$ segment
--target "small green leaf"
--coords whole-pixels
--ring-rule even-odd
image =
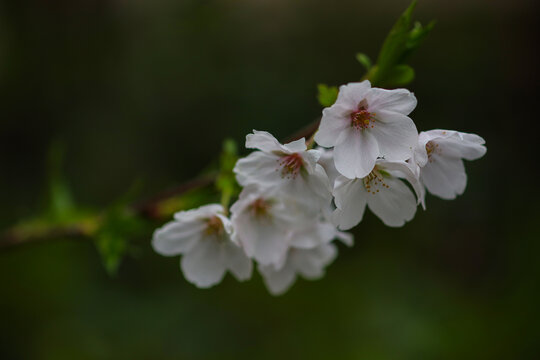
[[[384,42],[378,57],[377,64],[379,68],[379,73],[383,73],[383,74],[395,65],[403,52],[408,37],[411,20],[411,16],[417,1],[414,0],[398,19],[387,36]]]
[[[366,54],[362,53],[357,53],[356,56],[357,61],[364,66],[364,67],[368,72],[370,70],[372,66],[372,62],[371,60]]]
[[[95,244],[101,256],[103,264],[109,275],[115,275],[120,264],[126,253],[132,249],[131,239],[146,233],[147,223],[142,219],[135,215],[128,205],[131,203],[133,197],[137,190],[137,186],[132,186],[129,190],[108,208],[101,216],[101,223],[95,235]]]
[[[338,94],[338,88],[334,86],[328,86],[325,84],[318,84],[317,88],[318,90],[318,95],[317,97],[320,104],[325,107],[328,107],[334,104],[337,98]]]
[[[220,172],[216,181],[216,186],[222,195],[221,202],[224,208],[227,209],[231,198],[233,196],[239,192],[239,187],[236,181],[235,175],[233,171],[235,165],[238,159],[237,148],[236,142],[231,139],[226,139],[223,144],[223,149],[220,158]]]
[[[101,255],[103,264],[109,275],[115,275],[122,260],[127,250],[128,244],[126,239],[112,232],[101,232],[96,237],[96,245]]]
[[[62,146],[59,142],[55,142],[50,147],[48,159],[49,185],[49,211],[50,215],[54,221],[64,222],[69,220],[74,210],[74,204],[71,192],[68,186],[63,173],[63,164],[64,150]]]
[[[410,55],[420,46],[430,32],[431,32],[435,25],[436,21],[431,21],[428,25],[422,26],[420,22],[415,22],[414,26],[410,32],[407,41],[405,45],[405,49],[401,57],[400,61],[401,63],[405,62]]]
[[[393,86],[401,86],[411,82],[414,78],[414,73],[413,69],[405,65],[407,59],[419,46],[432,29],[435,22],[430,22],[427,26],[423,27],[418,21],[411,30],[411,19],[413,11],[416,5],[416,0],[414,0],[398,19],[388,34],[378,55],[377,63],[369,69],[364,78],[370,80],[373,85],[386,87]]]
[[[403,86],[408,84],[414,80],[415,74],[413,68],[407,65],[397,65],[391,69],[388,73],[387,77],[383,85],[389,87],[394,87]]]

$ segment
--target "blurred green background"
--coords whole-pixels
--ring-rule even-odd
[[[8,359],[468,359],[535,359],[540,353],[539,311],[540,287],[537,168],[535,132],[538,74],[535,0],[498,1],[434,0],[419,3],[415,17],[425,23],[436,18],[437,26],[411,62],[417,78],[409,87],[420,101],[412,116],[420,130],[442,128],[477,133],[487,139],[488,153],[483,159],[466,164],[470,182],[464,195],[451,202],[429,196],[426,212],[419,210],[414,220],[401,229],[389,229],[370,213],[355,231],[356,245],[352,248],[340,247],[340,255],[321,281],[299,281],[284,297],[269,296],[258,274],[249,283],[238,283],[228,275],[222,284],[209,290],[199,290],[185,281],[178,268],[178,258],[162,258],[151,250],[148,231],[133,239],[138,251],[122,263],[116,276],[109,277],[91,241],[60,240],[0,252],[0,359]],[[251,129],[268,130],[281,139],[315,119],[322,111],[316,100],[316,83],[336,85],[360,79],[364,71],[353,56],[360,50],[374,59],[387,32],[409,0],[377,1],[343,0],[216,0],[0,1],[0,225],[6,228],[46,207],[47,153],[52,142],[61,142],[66,149],[65,173],[78,203],[95,209],[107,206],[135,182],[142,181],[141,199],[194,176],[218,156],[224,136],[241,142]]]

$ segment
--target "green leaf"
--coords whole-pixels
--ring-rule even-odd
[[[116,274],[119,266],[128,248],[128,243],[125,238],[114,233],[108,232],[101,232],[96,237],[96,245],[100,253],[102,259],[103,265],[107,271],[108,274],[112,276]]]
[[[388,72],[387,78],[383,84],[385,86],[390,87],[394,87],[403,86],[408,84],[414,80],[415,74],[413,68],[407,65],[397,65]]]
[[[236,142],[231,139],[226,139],[223,144],[222,153],[220,157],[220,172],[216,181],[216,186],[221,193],[222,196],[221,203],[226,210],[230,201],[231,197],[239,193],[239,187],[236,181],[235,175],[233,171],[235,165],[238,159],[237,146]]]
[[[357,61],[364,66],[364,67],[368,72],[370,70],[372,66],[372,62],[371,60],[366,54],[362,53],[357,53],[356,56]]]
[[[417,21],[411,29],[411,17],[416,4],[416,0],[414,0],[399,18],[394,25],[387,36],[380,51],[376,64],[370,68],[364,78],[370,80],[372,85],[382,87],[403,86],[411,82],[414,78],[414,70],[406,65],[406,61],[409,57],[420,45],[433,28],[435,23],[434,20],[424,27]]]
[[[129,205],[138,191],[139,183],[135,183],[133,186],[104,212],[101,217],[101,224],[95,235],[95,244],[101,256],[103,264],[109,275],[115,275],[120,264],[128,251],[133,250],[133,246],[130,242],[131,239],[146,233],[147,223],[141,218],[137,217],[135,213],[130,209]]]
[[[435,25],[436,21],[431,21],[428,25],[422,26],[420,22],[415,22],[414,26],[410,32],[407,41],[405,45],[405,49],[402,55],[400,60],[402,63],[406,61],[409,56],[419,47],[426,38],[429,33],[431,32]]]
[[[48,163],[49,191],[49,202],[48,206],[50,215],[53,220],[59,222],[64,222],[69,220],[75,208],[71,192],[65,179],[62,168],[63,164],[64,150],[62,146],[59,142],[54,142],[49,149]]]
[[[328,86],[325,84],[318,84],[317,88],[318,90],[318,95],[317,97],[320,104],[325,107],[328,107],[334,104],[337,98],[338,94],[338,88],[335,86]]]
[[[384,79],[388,71],[393,68],[397,64],[401,57],[405,48],[409,35],[409,30],[411,22],[411,16],[417,1],[414,0],[398,19],[390,31],[385,40],[381,49],[377,62],[378,69],[376,78],[371,81],[375,83]]]

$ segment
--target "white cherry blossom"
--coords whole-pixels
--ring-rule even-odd
[[[305,223],[310,222],[312,209],[306,209],[304,204],[296,202],[294,197],[285,197],[279,192],[268,190],[263,191],[258,187],[251,185],[243,189],[238,199],[231,208],[231,220],[235,228],[234,239],[243,246],[247,254],[261,264],[266,265],[281,262],[290,245],[289,235],[293,228],[301,227]]]
[[[254,185],[264,189],[278,190],[287,196],[293,196],[300,201],[305,201],[308,208],[319,209],[327,205],[331,200],[331,189],[328,177],[322,166],[317,163],[321,153],[316,150],[308,150],[304,138],[282,145],[268,132],[254,130],[252,134],[246,135],[246,147],[260,150],[254,152],[238,161],[234,169],[239,184],[243,186]]]
[[[336,226],[323,219],[312,219],[311,224],[304,223],[303,227],[292,230],[289,234],[289,241],[291,246],[280,262],[268,265],[259,264],[259,271],[263,276],[265,283],[272,294],[277,295],[284,293],[294,282],[298,274],[302,275],[304,278],[312,280],[319,278],[324,274],[324,268],[333,261],[337,254],[337,248],[332,243],[333,239],[338,239],[349,247],[353,245],[353,238],[352,234],[339,231]]]
[[[326,173],[328,177],[331,187],[332,188],[337,177],[341,175],[337,170],[335,165],[334,156],[334,149],[326,149],[318,146],[317,150],[320,151],[321,155],[318,161],[318,163],[322,166]]]
[[[328,108],[324,109],[320,127],[315,136],[315,141],[320,145],[326,147],[334,147],[335,166],[342,175],[348,178],[363,178],[371,172],[378,157],[393,161],[406,160],[411,157],[413,150],[417,143],[418,135],[415,124],[408,116],[416,106],[417,101],[414,95],[406,89],[389,90],[377,88],[372,88],[368,80],[358,83],[351,83],[341,86],[335,104]]]
[[[201,288],[211,287],[221,281],[226,271],[229,270],[240,281],[250,279],[252,271],[252,262],[245,254],[243,249],[230,239],[233,231],[231,223],[224,213],[223,206],[216,204],[211,204],[192,210],[175,213],[175,219],[155,231],[153,236],[152,245],[156,252],[165,256],[173,256],[183,254],[180,265],[186,279]]]
[[[259,265],[258,268],[269,291],[274,295],[280,295],[286,292],[294,283],[299,274],[306,279],[313,280],[320,278],[324,275],[324,269],[337,257],[337,249],[335,245],[331,243],[326,243],[314,248],[305,249],[295,248],[290,248],[282,264],[278,266],[274,265]]]
[[[295,248],[304,249],[314,248],[320,246],[320,245],[329,243],[335,239],[339,240],[348,246],[353,246],[353,238],[352,234],[339,231],[334,224],[322,218],[315,218],[308,222],[304,222],[302,225],[291,229],[288,236],[290,245]]]
[[[370,173],[364,178],[351,179],[341,176],[336,179],[334,191],[336,209],[333,214],[333,221],[341,230],[346,230],[355,226],[362,220],[366,205],[378,217],[388,226],[395,227],[403,226],[405,222],[409,221],[414,217],[418,203],[423,203],[421,187],[419,182],[413,171],[405,161],[393,162],[379,159]],[[407,180],[412,186],[416,193],[417,199],[410,189],[401,179]]]
[[[419,140],[414,155],[414,161],[418,166],[420,176],[420,180],[430,193],[444,199],[453,199],[458,195],[463,194],[467,183],[467,177],[462,159],[469,160],[475,160],[483,156],[486,152],[485,141],[479,135],[448,130],[431,130],[419,133]]]

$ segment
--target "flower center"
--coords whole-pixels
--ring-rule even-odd
[[[439,145],[430,141],[428,141],[425,146],[427,153],[429,162],[433,162],[433,161],[432,157],[434,153],[436,154],[440,154],[440,152]]]
[[[376,165],[371,173],[362,179],[365,187],[368,193],[375,194],[379,192],[379,188],[390,188],[384,181],[383,175]]]
[[[206,223],[207,227],[206,226],[205,233],[208,235],[217,235],[219,236],[223,234],[224,230],[223,224],[221,220],[218,216],[212,216],[211,218],[207,219]]]
[[[254,201],[250,204],[250,209],[255,217],[265,217],[269,215],[269,213],[268,212],[271,206],[270,202],[267,201],[262,198],[259,198]]]
[[[351,127],[355,128],[358,130],[364,130],[370,128],[374,128],[375,118],[374,119],[375,113],[369,112],[364,104],[360,104],[358,110],[351,113]]]
[[[282,178],[293,179],[297,176],[301,169],[303,165],[303,159],[299,153],[294,153],[289,155],[284,156],[277,160],[279,165],[281,168],[281,174]],[[276,171],[280,169],[278,168]]]

